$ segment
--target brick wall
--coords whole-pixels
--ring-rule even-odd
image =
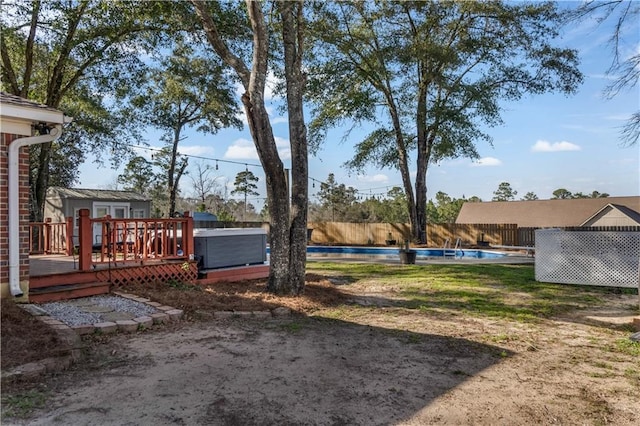
[[[8,145],[20,136],[1,133],[0,138],[0,291],[0,297],[10,297],[9,286],[9,252],[8,227]],[[19,196],[20,210],[20,254],[19,258],[20,264],[19,280],[26,295],[28,289],[29,269],[29,259],[28,255],[29,237],[29,161],[28,148],[23,148],[20,153],[19,164],[19,180],[20,192]]]

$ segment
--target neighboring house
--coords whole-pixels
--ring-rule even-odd
[[[640,213],[624,205],[615,204],[609,203],[591,217],[581,224],[581,226],[593,227],[598,226],[640,226]]]
[[[101,218],[108,215],[115,219],[121,219],[150,218],[151,202],[149,198],[135,192],[127,191],[52,187],[48,189],[45,202],[44,217],[51,218],[52,222],[64,222],[66,217],[74,217],[74,227],[73,231],[74,243],[77,242],[80,209],[89,209],[91,218]],[[93,239],[94,243],[100,243],[101,227],[97,223],[93,230],[94,235]]]
[[[0,297],[21,297],[28,294],[29,278],[29,207],[29,146],[53,141],[62,135],[62,125],[71,121],[61,111],[14,95],[0,92],[0,220],[2,224],[0,228]]]
[[[635,196],[622,197],[562,199],[523,201],[464,203],[455,223],[463,224],[516,224],[520,227],[547,228],[552,227],[603,226],[640,226],[640,196]]]

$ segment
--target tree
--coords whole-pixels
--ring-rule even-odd
[[[305,34],[302,1],[277,1],[275,10],[281,25],[282,51],[291,155],[291,198],[289,194],[284,166],[278,152],[264,99],[264,94],[271,48],[270,39],[270,29],[264,15],[261,2],[246,0],[246,11],[252,39],[248,49],[251,53],[251,68],[247,65],[242,48],[244,44],[233,35],[243,33],[247,21],[229,19],[229,14],[223,15],[223,3],[191,0],[209,43],[224,63],[231,68],[239,80],[244,90],[241,98],[250,131],[265,173],[270,222],[270,270],[267,288],[272,293],[298,294],[304,291],[306,263],[306,233],[308,198],[308,173],[307,140],[303,108],[303,96],[306,86],[306,75],[302,72]]]
[[[310,69],[310,90],[316,109],[310,128],[310,136],[315,147],[323,140],[328,130],[349,120],[355,125],[367,122],[383,123],[356,145],[356,156],[346,164],[353,169],[361,169],[367,164],[398,169],[401,173],[414,240],[426,241],[426,177],[429,164],[449,158],[478,156],[475,145],[479,140],[490,140],[489,136],[481,131],[480,124],[500,125],[500,100],[518,100],[526,95],[556,91],[573,93],[583,77],[577,69],[577,55],[573,50],[556,48],[550,42],[556,35],[560,17],[553,3],[477,2],[425,2],[351,2],[318,4],[315,9],[314,34],[318,39],[317,62]],[[415,192],[412,184],[409,163],[410,152],[415,152]]]
[[[215,195],[218,191],[219,187],[217,181],[221,176],[212,176],[214,169],[211,167],[200,162],[195,164],[195,170],[190,175],[191,180],[194,193],[199,202],[198,211],[207,211],[207,202],[211,195]]]
[[[117,177],[117,183],[122,185],[125,190],[136,192],[140,194],[148,196],[156,183],[156,176],[153,171],[153,164],[141,156],[134,156],[126,165],[122,174]]]
[[[121,151],[136,135],[136,124],[120,107],[120,103],[137,85],[140,75],[139,70],[145,66],[132,51],[142,52],[153,47],[148,32],[160,29],[151,27],[149,18],[154,15],[155,3],[87,1],[75,2],[53,1],[3,1],[0,28],[2,40],[0,44],[2,90],[33,100],[63,111],[74,119],[57,142],[34,146],[30,151],[31,165],[32,219],[41,222],[47,188],[52,180],[68,185],[76,179],[79,165],[89,151],[99,156],[104,151]],[[111,158],[116,162],[123,155],[117,155]]]
[[[256,196],[260,194],[256,191],[257,187],[256,183],[260,179],[254,175],[251,171],[247,170],[246,171],[242,171],[237,174],[234,184],[234,190],[231,191],[231,194],[244,194],[244,209],[243,220],[245,220],[245,215],[247,211],[247,199],[248,195]]]
[[[150,198],[152,202],[151,213],[151,217],[162,217],[167,212],[168,200],[165,181],[165,174],[157,171],[158,163],[149,161],[140,156],[134,156],[127,164],[124,169],[123,173],[118,176],[116,182],[122,185],[123,189],[136,192]]]
[[[356,190],[351,187],[347,187],[343,184],[338,184],[335,179],[335,175],[331,172],[325,182],[321,182],[317,197],[320,203],[321,209],[316,219],[320,220],[337,221],[344,221],[348,219],[349,209],[353,206],[356,201]]]
[[[620,91],[634,89],[640,79],[640,52],[636,51],[629,55],[622,52],[622,41],[625,37],[624,30],[625,24],[633,25],[631,33],[635,37],[638,33],[638,24],[640,16],[640,6],[637,1],[625,0],[614,0],[602,1],[588,0],[583,2],[568,15],[568,23],[572,24],[580,20],[590,17],[595,17],[597,22],[601,24],[612,18],[615,22],[613,31],[609,41],[612,47],[613,58],[606,74],[613,77],[613,81],[605,90],[605,95],[610,98],[615,97]],[[640,110],[634,112],[625,125],[621,133],[621,139],[624,145],[637,145],[640,138]],[[631,41],[637,44],[637,38]]]
[[[427,208],[429,223],[455,223],[455,222],[463,204],[468,201],[463,197],[459,199],[452,198],[443,192],[440,191],[436,193],[435,200],[437,201],[429,200]],[[473,197],[472,198],[477,199],[477,197]]]
[[[539,199],[537,195],[535,193],[531,192],[527,192],[523,198],[521,199],[524,201],[530,201],[537,200]]]
[[[378,216],[380,221],[391,223],[407,223],[409,220],[406,208],[406,198],[404,192],[400,187],[395,186],[387,192],[386,197],[380,204]]]
[[[161,59],[159,67],[152,69],[149,74],[148,83],[141,92],[132,102],[146,123],[164,131],[161,140],[167,145],[155,162],[162,158],[168,163],[162,165],[167,174],[166,181],[169,198],[169,216],[173,216],[180,180],[188,164],[188,158],[179,155],[178,147],[182,137],[183,130],[189,127],[206,134],[216,133],[220,128],[234,126],[241,129],[242,125],[236,116],[237,112],[234,97],[234,89],[230,81],[224,78],[224,67],[211,57],[196,54],[193,48],[178,40],[172,54]]]
[[[568,199],[573,198],[573,196],[571,192],[563,188],[559,188],[561,189],[557,189],[551,194],[553,195],[552,199]]]
[[[513,201],[517,193],[511,186],[508,182],[503,182],[499,184],[499,185],[496,191],[493,192],[494,196],[491,201]]]

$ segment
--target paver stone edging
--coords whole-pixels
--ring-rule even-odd
[[[1,381],[33,378],[45,373],[50,372],[65,370],[81,358],[84,346],[80,336],[96,333],[135,332],[140,329],[148,328],[155,324],[160,324],[179,321],[184,314],[183,310],[152,301],[149,299],[126,293],[115,291],[110,294],[143,303],[154,308],[157,312],[148,316],[144,316],[127,320],[118,320],[114,322],[107,321],[98,323],[69,326],[60,321],[48,316],[46,311],[33,304],[23,304],[19,306],[51,328],[63,340],[68,341],[71,347],[69,355],[48,358],[35,362],[27,363],[2,373]],[[277,307],[270,311],[214,311],[213,316],[218,319],[241,318],[250,318],[265,319],[273,317],[291,316],[291,309],[284,307]]]

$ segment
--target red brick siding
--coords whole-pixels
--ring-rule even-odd
[[[9,279],[9,252],[8,229],[8,145],[20,136],[2,133],[0,137],[0,283],[8,283]],[[29,258],[28,256],[29,246],[29,159],[28,148],[21,148],[19,159],[19,179],[20,227],[19,231],[20,249],[19,264],[20,262],[20,274],[19,278],[20,282],[28,280],[29,274]]]

